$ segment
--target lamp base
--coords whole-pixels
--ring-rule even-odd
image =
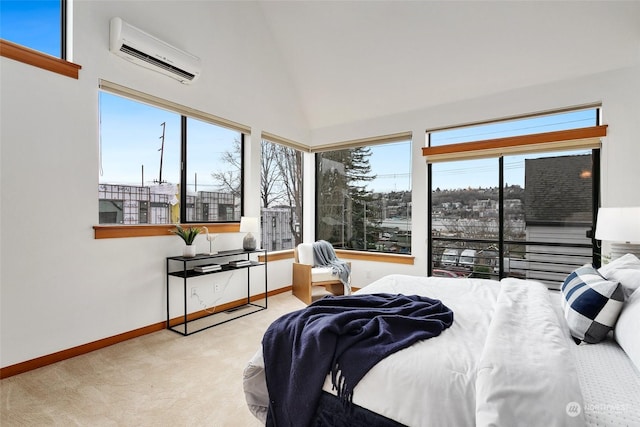
[[[253,251],[257,248],[257,243],[255,238],[250,232],[244,237],[243,242],[243,249],[246,251]]]
[[[640,258],[640,244],[618,243],[610,243],[610,255],[612,260],[619,258],[628,253],[633,254]]]

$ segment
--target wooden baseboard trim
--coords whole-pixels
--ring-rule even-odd
[[[2,379],[36,369],[64,360],[91,352],[100,349],[134,338],[162,330],[166,327],[166,322],[161,322],[124,333],[113,336],[47,355],[9,366],[0,369],[0,379]]]
[[[120,334],[78,346],[9,366],[0,368],[0,379],[3,379],[36,369],[97,350],[122,342],[148,334],[160,331],[166,328],[166,321],[157,323]],[[245,300],[238,300],[223,305],[218,309],[222,311],[244,304]],[[266,294],[270,297],[281,293],[290,292],[292,288],[290,286],[270,291]],[[264,298],[264,293],[255,295],[250,298],[252,302]],[[197,318],[202,316],[202,312],[189,314],[189,318]],[[179,323],[184,319],[181,317],[175,319],[171,319],[170,323],[174,324],[173,322]]]

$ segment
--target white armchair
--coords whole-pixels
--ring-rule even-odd
[[[344,286],[337,275],[333,275],[331,267],[313,267],[314,261],[313,243],[300,243],[294,250],[294,258],[292,280],[292,290],[293,294],[307,305],[311,303],[313,294],[312,289],[313,286],[323,286],[329,292],[335,295],[344,295]]]

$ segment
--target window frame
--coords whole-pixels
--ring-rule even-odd
[[[590,149],[592,162],[592,192],[591,196],[592,212],[591,231],[585,236],[591,239],[592,261],[595,266],[600,266],[600,255],[594,233],[600,193],[600,162],[601,138],[606,136],[608,126],[600,123],[601,105],[590,105],[576,108],[516,117],[521,119],[589,109],[596,109],[595,125],[588,127],[541,133],[533,133],[510,137],[431,146],[431,136],[433,132],[458,128],[513,120],[515,118],[431,130],[427,130],[427,147],[421,148],[427,163],[427,228],[428,232],[427,251],[429,258],[427,265],[427,275],[431,276],[434,270],[433,255],[433,175],[432,167],[434,163],[454,161],[493,158],[498,160],[498,186],[499,190],[498,201],[498,279],[506,278],[503,264],[505,240],[504,229],[505,222],[504,215],[504,157],[512,155],[543,153],[583,149]]]
[[[236,220],[214,221],[189,221],[187,213],[188,181],[188,128],[187,123],[189,118],[195,119],[195,118],[182,114],[180,119],[181,125],[181,154],[180,189],[180,222],[183,224],[205,224],[208,228],[208,224],[233,223],[239,223],[240,219]],[[241,167],[240,172],[240,217],[244,216],[245,209],[244,208],[244,189],[245,173],[244,169],[245,161],[245,142],[246,134],[240,131],[240,163]],[[209,125],[220,126],[219,124],[206,121]]]
[[[245,137],[251,132],[250,127],[215,116],[169,101],[113,83],[100,79],[99,90],[132,101],[149,105],[153,107],[169,111],[179,116],[181,125],[180,150],[181,161],[180,170],[180,223],[187,226],[198,227],[206,226],[212,232],[220,233],[231,232],[239,232],[240,220],[210,222],[186,220],[187,177],[186,156],[188,147],[186,123],[188,118],[199,120],[215,126],[228,128],[239,132],[241,136],[241,144],[240,153],[241,157],[240,184],[240,216],[244,215],[245,207],[244,193],[245,161]],[[95,239],[109,238],[140,237],[171,235],[171,224],[97,224],[93,226]]]
[[[304,155],[309,152],[309,148],[294,141],[263,131],[261,135],[261,152],[264,152],[265,144],[272,144],[293,150],[300,155],[301,164],[300,165],[301,171],[300,182],[298,183],[299,193],[299,199],[300,206],[293,207],[290,205],[292,217],[297,209],[299,211],[299,217],[297,218],[299,226],[297,231],[290,230],[292,237],[292,249],[277,249],[271,248],[272,251],[284,251],[294,249],[298,243],[302,243],[304,226],[304,198],[305,164]],[[271,216],[272,224],[266,224],[265,220],[267,217],[265,210],[271,208],[263,206],[264,199],[261,196],[260,206],[261,228],[263,247],[269,243],[266,240],[269,234],[266,230],[270,228],[272,235],[276,235],[277,221],[274,226],[275,216]],[[262,176],[265,171],[263,165],[264,155],[261,160],[261,182],[268,178]],[[280,235],[285,234],[280,231]]]
[[[410,147],[410,156],[413,156],[412,150],[413,138],[413,133],[409,131],[360,139],[356,140],[346,141],[336,144],[330,144],[318,146],[311,149],[311,153],[315,154],[314,159],[315,187],[315,204],[316,208],[315,223],[315,239],[321,238],[318,235],[318,207],[322,201],[319,198],[319,180],[317,175],[319,166],[319,154],[326,152],[338,151],[359,148],[367,148],[400,142],[407,142]],[[354,249],[345,247],[343,241],[343,247],[336,247],[337,250],[352,252],[371,253],[383,256],[388,255],[412,257],[412,253],[413,237],[411,232],[413,212],[407,217],[410,227],[408,233],[410,241],[408,248],[409,253],[389,251],[383,251],[365,248],[361,249]],[[409,163],[409,173],[413,174],[411,157]],[[411,194],[411,198],[413,201],[413,189],[411,185],[407,191]]]

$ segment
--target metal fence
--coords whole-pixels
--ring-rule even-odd
[[[495,240],[434,237],[432,241],[431,266],[431,275],[449,277],[467,277],[493,279],[497,280],[508,277],[537,280],[542,282],[552,289],[559,289],[567,275],[580,266],[593,263],[594,257],[592,244],[530,241],[506,241],[500,242]]]

